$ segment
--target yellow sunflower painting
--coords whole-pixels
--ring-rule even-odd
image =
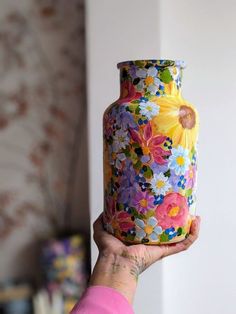
[[[161,97],[156,101],[160,107],[160,111],[158,115],[153,119],[153,126],[157,132],[169,136],[173,142],[173,146],[177,146],[180,145],[190,150],[196,145],[197,137],[198,136],[199,120],[198,114],[194,107],[189,103],[181,97],[170,97]]]

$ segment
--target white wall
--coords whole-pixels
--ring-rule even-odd
[[[87,0],[87,21],[86,25],[87,39],[87,53],[88,111],[90,166],[90,199],[91,221],[92,223],[103,209],[102,144],[102,118],[103,112],[108,105],[118,98],[119,94],[119,73],[116,67],[117,62],[130,59],[153,58],[159,55],[159,39],[158,16],[159,12],[158,1],[154,0],[149,0],[148,8],[143,0],[122,0],[118,1],[114,0]],[[161,263],[155,265],[140,278],[138,292],[136,296],[135,307],[135,313],[140,314],[146,314],[161,313]],[[97,250],[92,242],[92,263],[93,265],[97,256]]]
[[[169,258],[153,267],[142,275],[135,301],[135,314],[209,314],[234,314],[236,306],[234,298],[236,296],[235,279],[236,256],[234,243],[236,214],[233,198],[236,193],[235,177],[236,173],[234,134],[236,130],[236,105],[234,100],[236,63],[235,53],[236,49],[236,39],[234,32],[236,25],[236,2],[228,0],[223,1],[167,0],[155,0],[144,1],[138,0],[121,1],[109,0],[87,0],[88,101],[89,111],[88,115],[90,159],[90,205],[92,222],[103,208],[102,193],[102,114],[107,105],[117,98],[119,92],[117,62],[128,59],[163,57],[162,58],[184,59],[189,64],[184,73],[183,89],[185,97],[196,104],[200,114],[201,125],[199,148],[198,212],[202,217],[201,234],[199,240],[189,251]],[[93,244],[92,251],[93,265],[98,253]]]
[[[235,35],[236,21],[236,2],[228,0],[224,1],[210,1],[180,0],[176,1],[162,0],[160,9],[161,23],[161,57],[179,58],[184,59],[188,65],[184,73],[183,88],[184,96],[190,101],[194,102],[199,111],[201,120],[199,146],[198,206],[198,212],[202,217],[202,225],[199,241],[188,252],[166,259],[163,263],[163,296],[164,314],[205,314],[209,313],[220,314],[231,314],[236,313],[236,287],[235,283],[236,275],[236,252],[235,248],[236,214],[234,198],[236,194],[236,186],[235,182],[236,170],[235,156],[236,152],[235,140],[236,124],[236,108],[235,97],[236,81],[235,77],[236,69],[236,39]]]

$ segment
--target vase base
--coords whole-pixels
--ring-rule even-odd
[[[121,237],[113,235],[114,236],[124,243],[124,244],[129,245],[136,245],[141,244],[155,246],[168,245],[184,241],[188,236],[188,234],[186,234],[179,236],[172,240],[164,242],[148,242],[144,243],[140,241],[133,241],[125,240]]]

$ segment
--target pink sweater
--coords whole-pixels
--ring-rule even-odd
[[[127,299],[116,290],[112,288],[103,286],[91,286],[86,290],[81,299],[75,306],[71,312],[71,314],[134,314],[133,310]]]

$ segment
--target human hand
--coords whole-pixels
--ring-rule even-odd
[[[89,283],[92,285],[104,285],[116,289],[126,297],[131,304],[133,301],[134,295],[136,288],[138,276],[153,263],[167,256],[186,250],[195,242],[198,237],[200,226],[200,217],[196,216],[192,223],[189,236],[184,240],[177,243],[165,245],[155,246],[140,244],[130,245],[126,245],[118,239],[104,230],[102,220],[102,213],[94,223],[94,238],[99,250],[99,256]]]
[[[169,244],[164,244],[157,246],[148,245],[140,244],[130,245],[126,245],[118,239],[104,230],[103,226],[102,217],[102,213],[94,223],[94,240],[98,247],[100,254],[106,254],[104,255],[112,254],[123,257],[133,264],[133,270],[137,277],[141,273],[148,267],[155,262],[161,259],[170,255],[175,254],[188,249],[196,240],[198,238],[200,226],[200,216],[196,216],[192,222],[189,236],[181,242]]]

